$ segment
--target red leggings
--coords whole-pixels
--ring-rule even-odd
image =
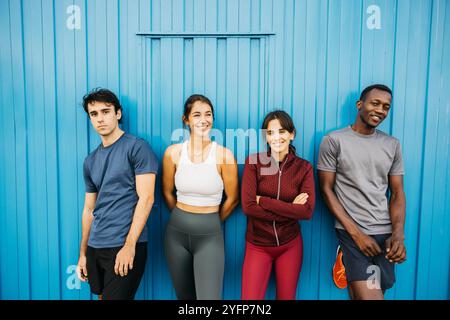
[[[296,297],[296,290],[302,263],[302,255],[303,245],[302,238],[300,235],[286,244],[278,247],[265,247],[255,245],[247,241],[243,267],[242,284],[242,300],[264,300],[265,294],[270,276],[273,262],[275,263],[276,283],[276,300],[294,300]]]

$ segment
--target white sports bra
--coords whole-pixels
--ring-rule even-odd
[[[193,163],[190,159],[188,153],[188,145],[189,141],[185,141],[182,145],[181,155],[175,175],[175,186],[177,190],[177,201],[188,205],[199,206],[213,206],[220,205],[224,188],[223,181],[217,170],[216,151],[217,143],[213,141],[207,158],[204,162],[198,163]]]

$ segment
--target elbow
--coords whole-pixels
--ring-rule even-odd
[[[402,208],[406,208],[406,199],[404,191],[403,190],[401,191],[392,192],[391,194],[391,198],[390,202],[395,206],[397,206]]]
[[[396,199],[402,202],[405,202],[406,200],[405,194],[404,190],[396,190],[391,192],[391,198]]]
[[[312,199],[310,203],[309,202],[307,206],[308,208],[308,216],[307,220],[313,219],[312,218],[314,212],[316,201],[315,196],[314,199]]]
[[[306,203],[308,204],[305,204],[300,212],[299,212],[298,216],[298,220],[309,220],[312,218],[314,210],[314,203],[309,203],[311,204]]]
[[[321,193],[322,197],[326,204],[328,204],[330,199],[333,194],[334,196],[334,192],[331,188],[327,187],[323,187],[322,189],[321,187]]]
[[[83,220],[87,219],[87,221],[92,221],[94,218],[93,214],[94,210],[94,208],[89,207],[85,207],[83,211],[82,217],[82,221]]]
[[[325,186],[322,184],[320,184],[319,189],[320,189],[320,193],[325,197],[325,195],[329,192],[330,188],[326,186]]]
[[[296,217],[294,218],[297,220],[310,220],[312,217],[312,213],[314,212],[307,210],[309,211],[305,212],[298,213]]]
[[[243,213],[248,216],[252,214],[252,210],[253,206],[249,201],[242,201],[241,206]]]
[[[231,201],[231,205],[233,209],[234,208],[239,205],[240,202],[239,197],[235,197],[230,200]]]
[[[143,201],[142,202],[146,208],[150,208],[154,205],[155,199],[154,200],[154,195],[147,195],[143,197],[139,197],[139,201]]]
[[[314,209],[314,207],[310,207],[312,208],[308,208],[308,209],[305,216],[305,220],[311,220],[313,215]]]
[[[249,211],[249,207],[246,203],[242,202],[241,205],[242,210],[244,214],[248,215]]]
[[[166,203],[167,204],[171,203],[171,201],[174,197],[174,196],[173,192],[169,191],[163,191],[162,193],[164,200]]]
[[[231,203],[230,208],[231,206],[231,210],[234,210],[239,204],[239,200],[235,200]]]

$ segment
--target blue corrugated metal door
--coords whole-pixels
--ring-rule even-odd
[[[88,286],[76,281],[74,270],[78,257],[84,189],[82,166],[83,158],[100,143],[80,105],[82,96],[94,86],[108,87],[119,95],[125,114],[123,128],[148,140],[160,158],[171,141],[173,130],[180,128],[183,102],[193,92],[203,93],[213,100],[216,111],[215,127],[223,133],[223,143],[232,150],[240,163],[254,148],[226,133],[226,129],[259,128],[265,112],[280,107],[292,114],[298,133],[295,144],[300,155],[315,165],[320,142],[324,134],[353,122],[356,113],[354,103],[361,89],[372,82],[382,82],[394,88],[393,109],[380,129],[399,138],[403,149],[406,175],[407,215],[405,229],[408,261],[397,267],[397,283],[386,297],[398,299],[448,299],[450,284],[450,164],[449,160],[450,127],[450,2],[445,0],[90,0],[0,0],[0,123],[1,141],[0,176],[0,299],[91,299]],[[304,261],[298,289],[299,299],[346,299],[346,291],[335,289],[330,274],[336,243],[332,218],[319,196],[313,219],[301,223],[304,242]],[[137,297],[141,299],[175,298],[162,249],[162,241],[168,213],[161,196],[158,178],[155,207],[149,220],[150,242],[147,269]],[[239,298],[246,220],[239,207],[225,224],[226,265],[224,298]],[[274,297],[275,289],[271,281],[268,297]]]
[[[268,36],[257,34],[215,34],[191,33],[186,35],[142,34],[141,42],[143,53],[142,67],[143,91],[142,101],[143,107],[138,114],[138,132],[150,142],[160,156],[171,143],[180,142],[176,134],[182,123],[183,104],[186,97],[195,92],[204,94],[211,98],[215,106],[215,129],[220,131],[214,136],[218,142],[233,149],[241,148],[239,163],[243,163],[245,154],[245,146],[235,146],[234,132],[226,142],[226,128],[240,128],[246,131],[249,127],[258,127],[264,107],[266,97],[265,93],[266,61],[268,52],[266,45]],[[240,286],[240,278],[246,219],[241,213],[235,213],[225,226],[226,262],[226,271],[224,293],[226,298],[235,298]],[[167,293],[172,292],[172,286],[168,275],[163,253],[161,249],[163,245],[161,236],[170,214],[159,196],[157,202],[159,212],[153,212],[151,220],[152,248],[150,262],[155,273],[162,276],[153,278],[152,286],[156,292]],[[258,112],[252,112],[251,105],[261,105]]]

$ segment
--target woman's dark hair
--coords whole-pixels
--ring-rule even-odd
[[[88,105],[94,102],[101,102],[115,106],[114,107],[116,115],[119,109],[120,110],[122,111],[122,108],[118,98],[117,97],[113,92],[107,89],[101,88],[95,88],[92,90],[87,94],[83,97],[83,107],[86,113],[89,115],[88,109]],[[122,119],[123,118],[119,119],[119,123],[121,123]]]
[[[295,135],[296,130],[292,119],[289,115],[289,114],[282,110],[276,110],[271,112],[266,115],[263,121],[262,128],[263,130],[267,130],[269,122],[273,120],[278,119],[282,128]],[[294,155],[296,152],[296,148],[290,143],[289,147],[289,151],[293,153]]]
[[[183,126],[186,127],[185,123],[184,121],[188,119],[190,114],[192,110],[192,108],[195,102],[200,101],[209,105],[211,108],[212,115],[214,121],[214,110],[213,106],[211,102],[206,96],[199,94],[192,94],[186,101],[184,105],[183,118]]]

